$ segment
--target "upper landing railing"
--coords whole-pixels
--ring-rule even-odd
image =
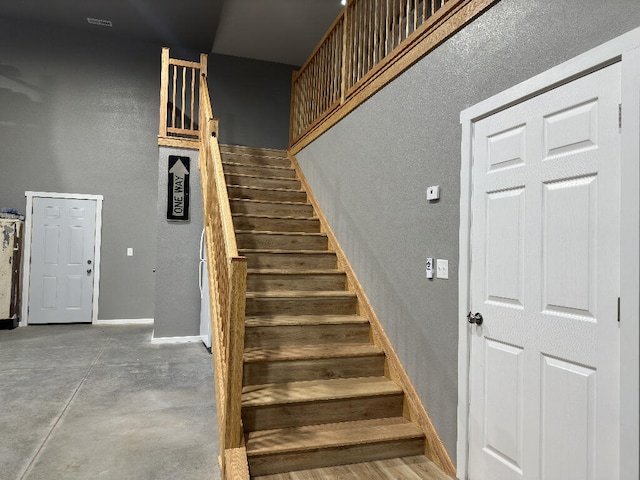
[[[199,138],[201,73],[207,74],[207,54],[201,54],[199,63],[170,58],[168,48],[163,48],[162,53],[161,88],[159,137],[173,137],[198,140]]]
[[[445,40],[496,0],[350,0],[303,67],[293,75],[292,88],[290,130],[290,145],[295,153],[389,82],[413,63]]]

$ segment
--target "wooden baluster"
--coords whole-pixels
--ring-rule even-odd
[[[384,43],[385,39],[385,21],[386,17],[385,14],[385,10],[386,0],[379,0],[379,10],[378,14],[379,20],[379,28],[378,32],[379,40],[378,63],[381,62],[385,55],[384,51],[385,47]]]
[[[360,0],[359,4],[360,8],[359,18],[360,22],[359,28],[360,36],[359,44],[360,46],[359,72],[358,79],[359,80],[364,76],[365,66],[365,54],[366,56],[365,47],[366,37],[365,33],[366,25],[366,21],[365,4],[366,0]]]
[[[405,2],[405,35],[404,39],[405,39],[409,36],[410,30],[410,6],[411,0],[404,0]]]
[[[175,64],[173,67],[173,78],[172,107],[172,116],[171,127],[175,127],[176,121],[176,96],[177,74],[177,67]]]
[[[196,69],[191,69],[191,91],[190,114],[190,124],[189,128],[192,130],[195,130],[194,126],[195,104],[195,87]]]
[[[321,110],[321,114],[325,112],[328,107],[330,100],[330,71],[329,67],[331,59],[330,58],[330,44],[331,38],[328,38],[329,42],[323,46],[322,71],[323,81],[323,102]]]
[[[384,36],[385,42],[384,53],[385,57],[388,55],[389,51],[390,29],[390,0],[385,0],[386,19],[385,20],[385,38]]]
[[[344,11],[342,23],[342,45],[341,52],[342,60],[341,71],[340,94],[340,99],[341,105],[345,100],[346,90],[348,87],[347,77],[349,70],[349,60],[348,62],[349,54],[349,17],[349,6]]]
[[[186,95],[186,74],[187,68],[182,66],[182,90],[180,110],[181,110],[181,128],[184,129],[185,127],[185,117]]]
[[[396,31],[397,15],[396,8],[397,2],[400,0],[391,0],[392,2],[392,11],[391,34],[392,39],[391,46],[391,50],[395,49],[396,43]]]

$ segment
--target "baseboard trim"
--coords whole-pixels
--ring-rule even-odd
[[[140,318],[138,319],[115,319],[107,320],[103,319],[94,321],[94,325],[151,325],[155,322],[153,318]]]
[[[152,334],[151,344],[174,344],[191,343],[202,342],[202,338],[200,335],[194,336],[167,337],[155,337],[155,331],[153,336]]]

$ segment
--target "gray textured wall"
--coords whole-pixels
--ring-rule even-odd
[[[157,144],[161,45],[120,40],[96,30],[93,35],[0,19],[0,206],[25,211],[25,190],[104,194],[99,319],[152,318],[156,312],[162,319],[172,316],[172,304],[165,310],[156,308],[156,275],[153,270],[163,271],[172,260],[165,257],[165,250],[155,250],[176,241],[175,232],[158,225],[158,148]],[[291,66],[211,55],[210,82],[216,115],[221,118],[221,142],[244,145],[285,148],[288,140]],[[191,313],[173,324],[164,336],[193,335],[198,319]],[[183,240],[197,246],[190,253],[196,263],[200,229],[193,228]],[[173,264],[177,276],[198,275],[190,261],[182,265]],[[171,55],[197,60],[198,53],[174,49]],[[183,295],[191,298],[194,284],[184,285]],[[134,247],[134,257],[126,257],[127,247]]]
[[[455,459],[456,438],[458,314],[457,310],[460,146],[461,142],[460,111],[640,25],[640,9],[637,0],[615,0],[604,2],[597,0],[502,0],[489,11],[416,64],[304,150],[297,157],[309,181],[431,417],[450,455]],[[449,259],[449,280],[426,280],[424,263],[427,256]],[[441,185],[441,200],[433,205],[426,202],[426,187],[435,184]]]
[[[99,319],[148,318],[153,317],[157,181],[157,142],[159,66],[159,47],[147,44],[120,42],[99,33],[90,37],[79,37],[73,33],[0,20],[0,205],[25,210],[25,190],[96,194],[104,194]],[[134,247],[134,256],[126,257],[126,247]]]
[[[209,54],[209,87],[214,115],[220,119],[220,142],[227,144],[280,149],[288,148],[291,82],[293,66],[217,54]]]
[[[158,221],[157,252],[158,260],[156,275],[154,329],[154,338],[199,335],[200,310],[200,295],[198,281],[200,235],[203,227],[202,197],[198,164],[198,152],[194,150],[160,147],[158,170],[158,202],[157,215]],[[167,212],[168,180],[168,159],[170,155],[186,156],[190,158],[190,202],[189,222],[171,222],[166,219]]]

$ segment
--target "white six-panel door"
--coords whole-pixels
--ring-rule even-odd
[[[36,197],[33,200],[29,305],[29,324],[56,323],[90,323],[92,318],[92,299],[93,293],[96,214],[96,200]]]
[[[473,140],[470,299],[471,311],[483,315],[482,326],[471,325],[469,384],[469,446],[468,471],[470,480],[589,480],[618,478],[619,457],[619,328],[617,316],[619,289],[620,133],[618,123],[621,75],[619,63],[581,78],[474,123]]]

